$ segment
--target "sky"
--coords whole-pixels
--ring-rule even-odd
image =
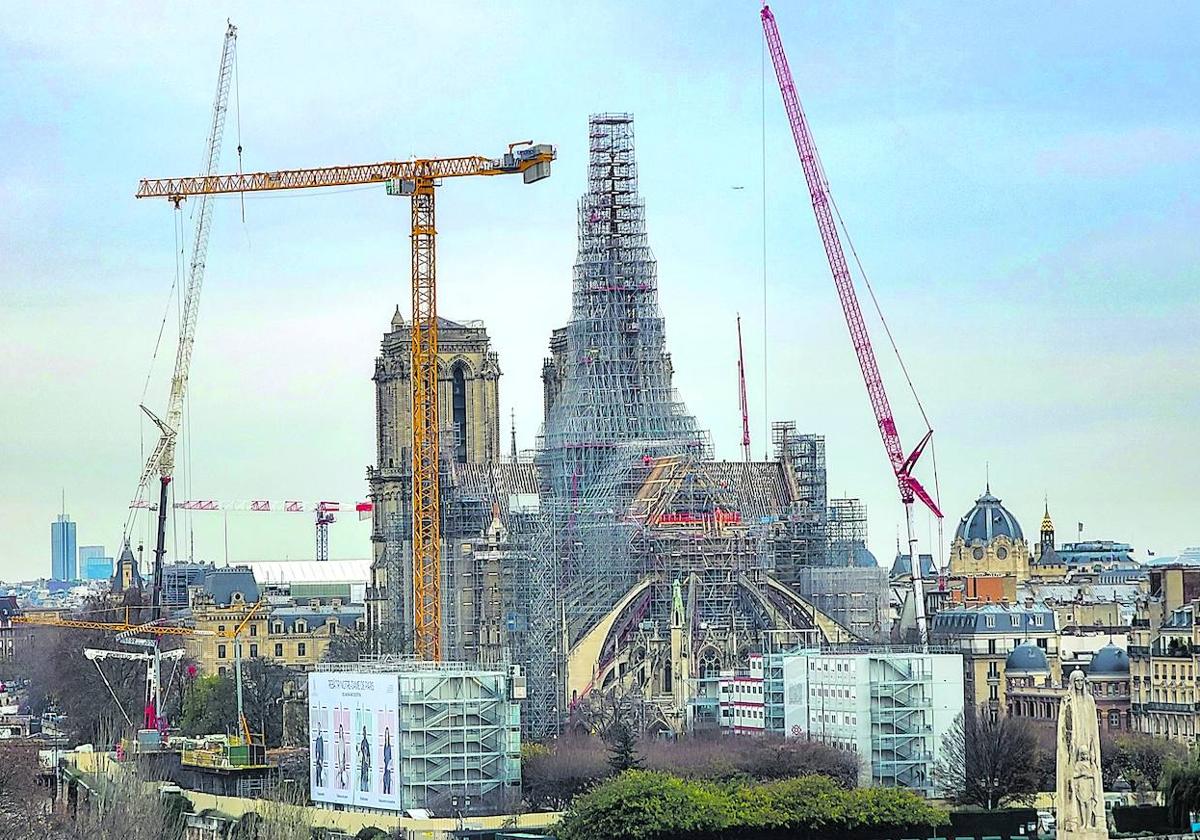
[[[167,203],[133,199],[139,178],[193,175],[200,169],[226,16],[239,27],[237,76],[221,169],[236,172],[239,136],[245,171],[501,152],[513,140],[556,143],[553,177],[528,188],[514,178],[447,183],[438,193],[439,312],[452,319],[484,319],[501,364],[500,401],[523,449],[533,447],[542,411],[540,372],[550,332],[568,318],[577,200],[585,185],[587,115],[608,110],[634,113],[640,178],[678,390],[724,458],[739,458],[735,315],[742,313],[754,453],[764,453],[774,418],[826,436],[830,495],[861,497],[868,506],[871,550],[890,559],[904,519],[839,307],[752,2],[638,2],[121,4],[9,3],[0,22],[0,504],[0,579],[30,579],[50,572],[50,527],[64,496],[80,542],[116,548],[153,434],[138,407],[165,408],[176,335],[174,219]],[[1061,539],[1117,539],[1164,556],[1199,543],[1200,289],[1200,62],[1200,7],[1186,3],[787,3],[773,7],[833,193],[933,427],[946,543],[987,480],[1034,540],[1046,498]],[[364,499],[374,444],[373,362],[395,306],[409,304],[408,203],[373,189],[246,196],[217,201],[190,382],[188,447],[181,454],[176,498]],[[306,516],[234,514],[179,519],[167,555],[218,561],[312,558],[312,525]],[[914,446],[925,427],[864,288],[859,289],[904,442]],[[330,528],[332,557],[369,557],[369,523],[341,520]],[[924,551],[939,541],[932,516],[916,517]],[[917,474],[935,485],[928,454]]]

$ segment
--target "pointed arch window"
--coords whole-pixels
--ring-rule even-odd
[[[452,374],[451,407],[453,426],[455,435],[454,454],[455,461],[464,464],[467,460],[468,443],[467,438],[467,410],[465,366],[460,363],[454,365]]]

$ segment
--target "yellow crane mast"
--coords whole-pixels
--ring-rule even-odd
[[[435,189],[444,178],[522,174],[526,184],[547,178],[556,153],[553,146],[526,141],[510,144],[501,157],[469,156],[235,174],[141,180],[136,198],[160,197],[177,202],[189,196],[360,185],[386,183],[388,195],[411,196],[412,320],[410,355],[412,422],[411,470],[412,474],[413,627],[415,653],[424,660],[441,660],[441,556],[438,416]]]

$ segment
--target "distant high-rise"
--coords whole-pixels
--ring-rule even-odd
[[[111,579],[113,572],[113,557],[106,556],[104,546],[80,546],[78,550],[78,571],[81,579],[88,581]]]
[[[51,526],[52,558],[51,579],[61,581],[69,581],[78,579],[77,566],[76,524],[63,512]]]

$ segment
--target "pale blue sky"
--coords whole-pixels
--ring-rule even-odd
[[[440,311],[449,318],[485,318],[502,362],[502,410],[516,409],[519,446],[532,447],[541,413],[540,366],[550,331],[568,317],[576,199],[583,189],[587,114],[608,109],[635,113],[641,180],[679,390],[724,457],[737,457],[734,312],[744,314],[756,453],[764,444],[761,281],[762,47],[756,3],[435,4],[8,4],[0,28],[0,384],[0,578],[31,577],[49,572],[49,529],[64,485],[81,543],[115,544],[139,468],[139,399],[173,272],[171,215],[165,205],[132,199],[139,177],[194,174],[200,162],[226,15],[239,26],[241,137],[247,170],[501,151],[513,139],[557,143],[560,155],[552,179],[530,188],[506,179],[448,184],[439,195]],[[1088,537],[1123,539],[1165,555],[1200,540],[1195,491],[1200,381],[1200,104],[1200,7],[1190,3],[779,3],[774,7],[831,184],[935,425],[947,534],[981,489],[989,460],[993,487],[1033,535],[1046,493],[1063,538],[1082,520]],[[408,204],[371,191],[247,199],[244,227],[236,200],[218,202],[192,376],[192,495],[222,498],[361,498],[373,452],[373,359],[395,304],[408,302]],[[838,307],[773,78],[766,79],[769,413],[828,436],[830,492],[861,496],[869,505],[872,549],[883,558],[893,549],[900,510]],[[230,517],[231,559],[312,556],[308,519]],[[906,443],[915,444],[920,426],[877,325],[873,327]],[[368,556],[366,524],[334,525],[333,556]],[[221,522],[195,519],[198,556],[222,559]],[[173,348],[169,328],[147,400],[162,406]],[[236,168],[232,113],[222,168]]]

